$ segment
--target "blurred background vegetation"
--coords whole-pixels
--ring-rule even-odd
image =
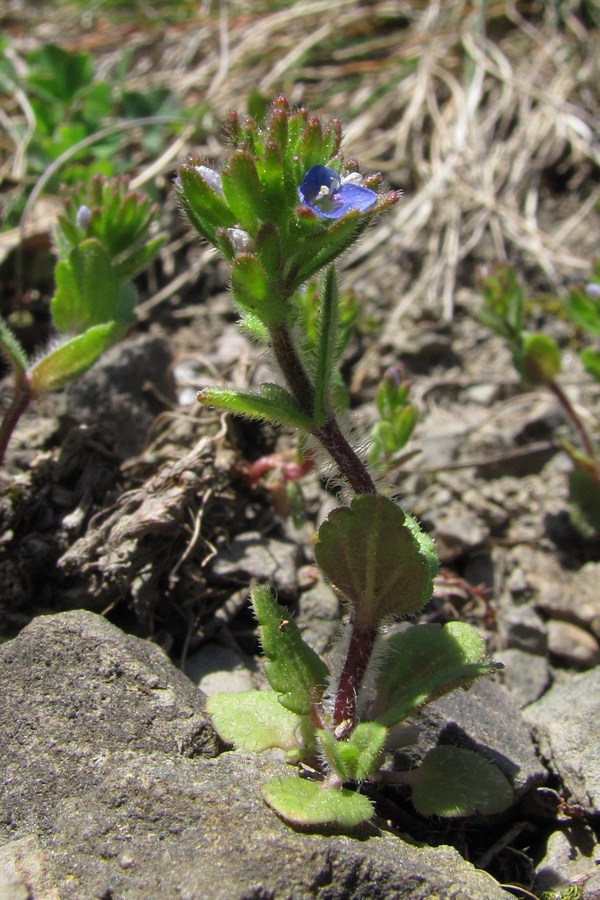
[[[600,181],[600,8],[597,0],[553,0],[549,2],[350,0],[121,2],[117,0],[36,4],[7,0],[0,15],[0,215],[0,303],[10,319],[16,286],[11,254],[48,243],[59,185],[89,179],[94,173],[125,174],[162,204],[162,226],[170,234],[172,256],[187,240],[169,187],[176,163],[192,151],[218,161],[222,151],[221,119],[231,106],[260,116],[266,102],[280,93],[322,115],[338,116],[344,122],[346,155],[358,158],[364,170],[381,170],[389,187],[402,190],[405,196],[344,262],[376,305],[384,304],[390,329],[414,300],[451,318],[457,286],[474,282],[476,265],[487,260],[514,263],[541,287],[555,288],[586,276],[598,248]],[[196,277],[205,257],[187,274],[174,262],[171,274],[178,288]]]

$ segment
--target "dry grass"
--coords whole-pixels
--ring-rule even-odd
[[[136,15],[117,15],[100,6],[86,16],[55,10],[41,22],[21,8],[12,16],[31,17],[26,30],[14,30],[14,46],[18,54],[42,40],[59,40],[68,47],[92,49],[98,56],[99,75],[106,78],[115,68],[125,43],[136,52],[131,88],[167,84],[179,92],[187,105],[202,109],[198,117],[205,153],[218,158],[221,149],[218,119],[229,106],[244,107],[251,88],[268,97],[281,93],[326,115],[338,115],[346,124],[346,150],[368,169],[380,169],[393,187],[405,189],[405,199],[373,230],[345,264],[367,275],[385,263],[403,269],[410,258],[413,274],[402,299],[391,313],[391,327],[411,302],[433,303],[451,317],[457,285],[478,259],[495,258],[523,263],[550,286],[585,275],[597,246],[600,155],[598,85],[600,36],[571,11],[561,22],[547,9],[555,5],[491,2],[394,2],[390,0],[308,0],[286,3],[222,2],[182,8],[180,21],[157,22],[153,7],[138,6]],[[171,170],[175,161],[191,149],[191,127],[156,159],[142,162],[135,176],[138,184]]]

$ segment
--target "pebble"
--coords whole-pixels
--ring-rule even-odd
[[[552,619],[547,622],[548,636],[548,648],[551,655],[556,661],[568,666],[579,669],[589,669],[600,663],[600,645],[594,636],[579,626],[572,623],[559,620]]]

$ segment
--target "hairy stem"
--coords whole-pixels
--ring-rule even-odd
[[[29,382],[26,377],[21,377],[16,380],[14,395],[8,408],[0,425],[0,464],[3,463],[9,442],[15,428],[21,417],[28,407],[33,396]]]
[[[311,431],[337,465],[341,473],[348,481],[356,494],[377,493],[376,487],[367,469],[348,442],[341,430],[334,414],[330,411],[324,424]],[[315,393],[314,388],[300,358],[287,325],[279,325],[271,330],[272,349],[278,364],[302,412],[310,416],[314,414]]]
[[[359,689],[373,651],[374,645],[377,635],[377,628],[359,629],[353,624],[350,641],[338,685],[334,705],[333,724],[335,728],[347,720],[354,725],[356,717],[356,708]]]
[[[373,651],[378,629],[360,629],[353,623],[350,641],[338,685],[334,705],[333,725],[336,727],[347,721],[353,727],[356,720],[356,707],[358,692]],[[329,411],[325,423],[311,431],[337,465],[340,472],[347,480],[356,494],[373,494],[378,492],[368,471],[343,434],[332,411]],[[315,391],[286,325],[281,325],[271,330],[272,348],[278,364],[296,401],[304,413],[310,416],[314,416]]]

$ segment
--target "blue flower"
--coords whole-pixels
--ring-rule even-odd
[[[344,177],[330,167],[319,164],[312,167],[307,171],[299,188],[298,193],[301,203],[320,217],[331,219],[337,219],[349,212],[355,210],[361,213],[370,208],[377,201],[377,194],[359,183],[362,179],[356,172]]]

